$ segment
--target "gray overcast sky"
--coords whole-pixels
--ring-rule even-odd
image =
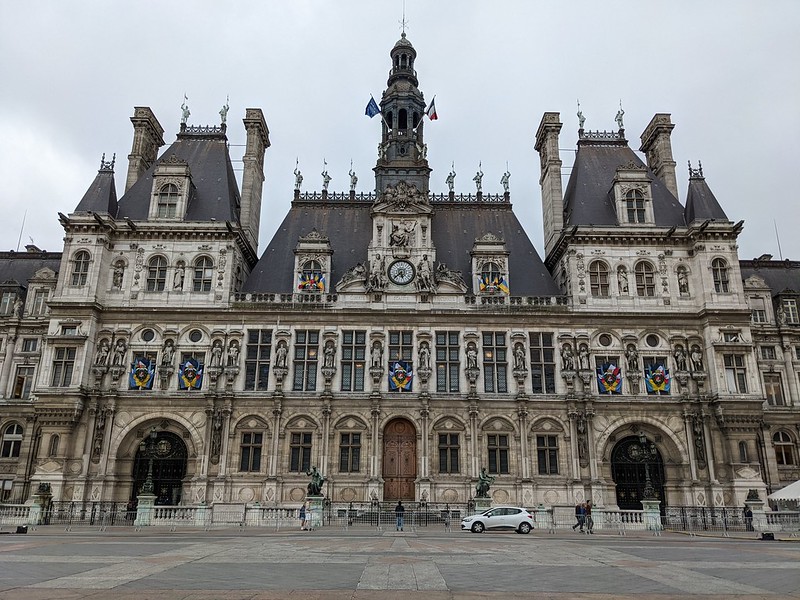
[[[682,203],[687,187],[687,161],[702,161],[706,179],[731,220],[745,219],[739,257],[747,259],[766,253],[779,257],[773,220],[777,221],[784,258],[800,259],[798,190],[786,187],[797,167],[792,153],[800,127],[800,35],[800,3],[795,0],[703,2],[676,0],[658,2],[618,1],[406,0],[407,34],[418,52],[417,71],[426,100],[435,95],[439,121],[425,123],[433,191],[446,191],[444,180],[452,161],[457,172],[456,191],[474,192],[473,176],[482,160],[484,192],[501,192],[500,178],[508,161],[514,208],[537,248],[543,254],[538,157],[532,146],[543,111],[561,112],[563,160],[567,177],[577,138],[576,99],[580,99],[587,129],[610,129],[621,98],[630,145],[638,151],[640,133],[656,112],[670,112],[676,125],[672,138]],[[7,218],[0,236],[0,250],[15,249],[26,209],[21,248],[32,238],[39,247],[58,252],[63,244],[56,212],[71,213],[95,176],[102,153],[117,154],[116,183],[122,195],[132,137],[133,106],[151,106],[164,128],[167,145],[176,138],[184,92],[189,96],[190,124],[217,124],[226,95],[230,95],[228,131],[234,165],[240,170],[244,133],[241,121],[246,107],[262,107],[270,130],[259,253],[263,250],[290,206],[296,157],[304,174],[304,190],[320,190],[323,159],[327,159],[332,191],[348,190],[347,172],[352,158],[362,192],[372,189],[380,122],[363,115],[370,94],[380,99],[390,65],[388,53],[400,34],[401,0],[196,2],[55,1],[18,2],[0,1],[0,182],[0,200]]]

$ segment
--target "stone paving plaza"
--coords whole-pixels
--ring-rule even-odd
[[[696,537],[667,533],[658,538],[642,532],[625,536],[603,533],[590,536],[561,532],[553,536],[538,530],[527,536],[510,533],[473,534],[429,529],[407,532],[328,528],[312,531],[215,530],[139,531],[126,527],[101,532],[96,528],[68,531],[53,526],[40,528],[25,535],[0,535],[0,599],[203,599],[392,599],[575,598],[609,599],[614,598],[660,599],[700,596],[707,599],[800,598],[800,543],[796,540],[764,542],[753,539]]]

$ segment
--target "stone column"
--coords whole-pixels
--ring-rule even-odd
[[[798,381],[795,375],[796,370],[793,364],[793,348],[789,340],[784,340],[782,346],[785,370],[785,377],[788,381],[789,392],[789,397],[787,405],[797,405],[800,401],[800,390],[798,386]]]
[[[585,415],[586,417],[586,431],[588,451],[589,456],[590,474],[592,481],[597,481],[599,478],[599,473],[597,461],[597,450],[595,446],[595,441],[593,425],[594,410],[590,407],[587,407]]]
[[[16,342],[16,335],[9,335],[6,342],[4,359],[2,369],[0,372],[0,397],[5,397],[8,387],[8,383],[12,365],[12,359]]]
[[[703,428],[708,470],[709,474],[709,479],[711,483],[716,484],[718,483],[716,476],[714,463],[715,461],[713,449],[713,445],[711,441],[711,434],[708,419],[708,415],[703,414]]]
[[[572,475],[572,479],[577,481],[581,479],[581,473],[578,454],[578,438],[577,423],[578,413],[573,409],[568,413],[570,426],[570,454]]]
[[[526,403],[518,401],[517,410],[520,434],[520,456],[522,468],[521,473],[522,479],[530,479],[529,451],[527,418],[528,414]]]
[[[698,480],[697,473],[696,457],[694,451],[694,443],[691,420],[692,420],[692,415],[686,408],[683,415],[684,423],[684,431],[689,458],[691,478],[694,483]]]
[[[277,476],[277,469],[279,458],[279,452],[280,434],[282,409],[279,402],[273,409],[272,445],[268,473],[271,478]]]

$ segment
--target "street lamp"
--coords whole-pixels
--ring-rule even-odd
[[[155,443],[157,436],[156,428],[153,426],[147,438],[140,443],[140,449],[143,454],[148,457],[148,472],[145,481],[140,489],[140,494],[154,494],[153,471],[153,460],[155,452]]]
[[[642,500],[657,500],[658,498],[650,477],[649,463],[651,459],[655,458],[657,452],[654,444],[649,441],[643,432],[640,431],[639,436],[639,441],[642,451],[641,459],[645,467],[645,485],[642,491],[643,496]]]

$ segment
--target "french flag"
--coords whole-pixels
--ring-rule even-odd
[[[431,121],[439,119],[435,107],[435,95],[427,109],[426,107],[425,113]]]

